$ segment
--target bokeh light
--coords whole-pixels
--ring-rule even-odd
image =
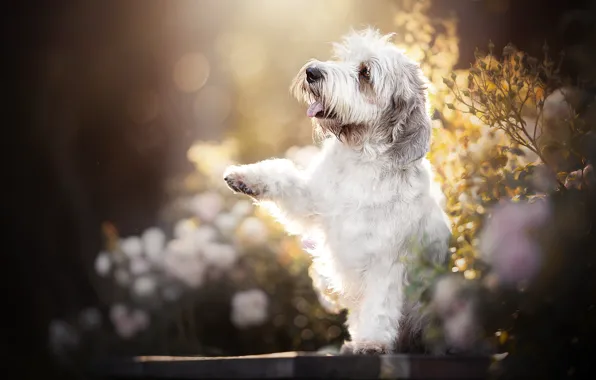
[[[197,52],[184,54],[175,64],[173,70],[173,80],[178,89],[183,92],[194,92],[199,90],[206,82],[209,76],[210,70],[210,66],[208,60],[203,54]]]

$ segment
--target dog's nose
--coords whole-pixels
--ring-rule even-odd
[[[322,73],[320,69],[314,66],[311,66],[306,69],[306,78],[308,83],[313,83],[317,81],[323,77]]]

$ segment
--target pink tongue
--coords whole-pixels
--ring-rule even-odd
[[[313,118],[311,117],[315,117],[317,114],[318,113],[324,111],[323,105],[319,102],[313,102],[309,107],[307,111],[307,116]]]

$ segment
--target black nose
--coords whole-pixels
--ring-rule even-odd
[[[313,83],[317,81],[323,77],[322,73],[320,69],[316,67],[312,66],[311,66],[306,69],[306,78],[308,83]]]

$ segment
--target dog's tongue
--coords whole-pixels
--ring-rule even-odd
[[[316,101],[310,105],[307,111],[307,116],[312,118],[313,117],[314,117],[320,112],[324,111],[324,109],[323,105],[319,102]]]

